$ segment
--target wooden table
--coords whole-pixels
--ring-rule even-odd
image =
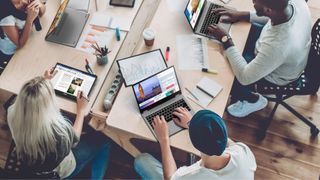
[[[85,57],[89,60],[93,66],[94,71],[98,77],[96,83],[89,96],[90,100],[89,104],[91,108],[86,111],[89,112],[94,103],[101,88],[117,54],[128,33],[121,31],[121,40],[117,41],[115,35],[111,43],[111,48],[112,52],[108,55],[109,61],[108,65],[101,66],[97,65],[95,56],[78,50],[74,48],[58,44],[45,41],[45,36],[52,21],[56,13],[60,3],[60,0],[47,1],[46,8],[47,6],[46,12],[41,19],[42,29],[41,31],[37,31],[33,30],[26,45],[15,54],[0,77],[0,89],[11,92],[15,94],[19,93],[20,89],[25,82],[35,77],[43,74],[45,70],[53,66],[58,62],[62,63],[81,70],[86,71],[85,66]],[[59,96],[58,97],[58,104],[62,110],[73,114],[76,113],[76,102]],[[90,17],[89,18],[86,27],[89,26],[91,16],[95,11],[95,1],[91,0],[89,8]],[[106,2],[102,0],[98,0],[99,11],[103,11],[108,8]],[[139,4],[136,3],[136,7],[134,8],[134,12],[124,13],[127,15],[135,16],[139,8]],[[116,9],[118,14],[121,10]]]
[[[220,45],[212,41],[208,41],[209,57],[209,66],[219,71],[219,74],[215,75],[199,72],[201,71],[179,70],[178,65],[176,42],[176,36],[182,34],[191,34],[192,32],[190,27],[184,16],[183,11],[179,12],[170,12],[167,0],[162,0],[152,21],[150,27],[156,31],[156,36],[155,43],[152,48],[147,48],[144,44],[142,37],[136,49],[135,54],[137,54],[159,48],[164,52],[167,46],[170,46],[170,59],[167,66],[175,65],[182,90],[182,93],[186,96],[185,87],[192,89],[201,78],[205,76],[216,81],[224,87],[221,93],[211,102],[207,108],[216,112],[221,116],[223,115],[234,78],[234,76],[228,62],[222,54],[222,50]],[[135,157],[139,152],[127,141],[134,137],[155,141],[154,137],[143,120],[140,114],[131,88],[126,88],[123,86],[120,91],[116,100],[106,120],[107,127],[104,131],[107,135],[111,136],[114,140]],[[237,47],[242,50],[246,41],[247,35],[250,27],[249,23],[237,23],[232,26],[231,31],[231,35]],[[188,131],[184,130],[170,138],[172,146],[196,154],[200,154],[192,145],[189,139]],[[235,7],[240,10],[253,10],[252,1],[248,0],[232,0],[229,5]],[[197,111],[202,108],[191,101],[190,101],[189,102],[194,110]]]

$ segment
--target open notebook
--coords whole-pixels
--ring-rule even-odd
[[[193,97],[190,93],[187,97],[189,98],[196,103],[204,108],[206,108],[210,103],[213,99],[213,98],[217,96],[219,92],[223,89],[222,86],[213,80],[206,77],[203,77],[200,81],[192,91],[192,92],[195,97]]]

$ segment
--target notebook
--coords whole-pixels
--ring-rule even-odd
[[[204,108],[206,108],[214,98],[215,97],[219,94],[219,92],[223,89],[222,86],[213,80],[206,77],[203,77],[200,81],[192,91],[193,95],[197,98],[194,98],[190,93],[187,97],[196,103]]]

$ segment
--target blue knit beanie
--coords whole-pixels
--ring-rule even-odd
[[[225,124],[223,120],[220,116],[213,112],[208,110],[201,110],[196,113],[192,118],[190,122],[189,129],[189,133],[192,144],[196,148],[201,152],[207,155],[221,155],[225,149],[227,144],[227,130]]]

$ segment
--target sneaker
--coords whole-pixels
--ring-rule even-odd
[[[258,101],[254,103],[250,103],[247,101],[238,101],[235,103],[227,107],[227,110],[229,114],[235,117],[243,117],[247,116],[252,113],[262,109],[266,107],[268,103],[268,100],[264,97],[258,93],[259,97]]]

